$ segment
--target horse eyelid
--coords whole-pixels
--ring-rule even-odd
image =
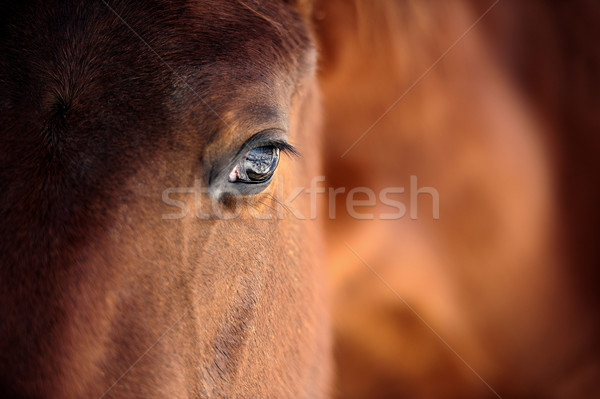
[[[238,156],[246,153],[256,147],[269,146],[273,146],[289,156],[294,156],[301,157],[301,155],[297,148],[288,142],[285,138],[284,132],[280,129],[268,129],[254,135],[247,140],[242,147],[242,149],[238,152]]]

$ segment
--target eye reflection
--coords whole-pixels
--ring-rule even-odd
[[[272,145],[257,147],[250,150],[240,161],[229,174],[229,182],[251,183],[262,183],[268,181],[272,176],[278,165],[280,153],[280,149]]]

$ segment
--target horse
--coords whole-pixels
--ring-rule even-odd
[[[597,397],[600,372],[598,337],[598,191],[598,98],[597,5],[593,2],[491,1],[269,0],[36,1],[0,2],[0,119],[3,131],[0,141],[0,392],[1,398],[90,397],[398,398]],[[406,194],[415,188],[416,206],[405,213],[396,197],[377,203],[366,193]],[[364,194],[360,212],[347,205]],[[315,210],[315,205],[331,207],[325,215]]]
[[[303,1],[151,1],[139,2],[100,0],[1,2],[1,53],[0,226],[0,396],[4,398],[261,397],[320,398],[328,394],[330,339],[318,222],[288,217],[270,217],[279,190],[285,195],[320,169],[319,111],[315,72],[315,51]],[[184,204],[187,212],[179,218],[174,204]]]

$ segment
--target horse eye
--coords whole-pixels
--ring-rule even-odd
[[[236,165],[229,175],[229,181],[249,184],[264,183],[268,181],[273,175],[279,161],[280,151],[276,146],[269,145],[252,148]]]

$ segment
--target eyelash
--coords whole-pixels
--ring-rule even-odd
[[[300,157],[301,155],[297,149],[292,145],[282,140],[271,140],[273,141],[268,141],[264,143],[257,143],[253,148],[264,146],[272,146],[280,150],[280,152],[284,153],[289,156]]]

